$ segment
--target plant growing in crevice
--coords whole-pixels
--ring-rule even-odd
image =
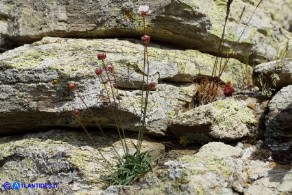
[[[228,0],[227,2],[226,13],[224,21],[223,29],[218,46],[217,53],[221,53],[226,57],[225,59],[221,57],[216,56],[212,69],[212,73],[210,77],[206,77],[198,82],[198,86],[193,97],[193,101],[195,106],[212,102],[223,96],[221,95],[223,94],[226,96],[232,96],[233,92],[235,91],[230,81],[225,82],[227,83],[222,82],[221,77],[225,70],[228,65],[230,58],[228,57],[234,55],[234,50],[230,53],[224,53],[224,42],[226,29],[230,13],[233,0]],[[246,65],[243,77],[243,81],[242,86],[251,85],[252,83],[251,74],[248,68],[249,54],[247,54],[245,61]],[[230,48],[233,48],[233,44],[240,41],[243,35],[255,12],[259,6],[263,2],[260,0],[258,4],[257,4],[246,25],[242,31],[237,41],[232,42]],[[240,22],[245,11],[245,7],[239,17]]]
[[[90,139],[91,144],[95,147],[102,157],[106,164],[106,168],[108,169],[110,174],[105,178],[110,184],[127,185],[131,183],[151,170],[151,159],[149,151],[142,151],[141,148],[146,125],[146,121],[148,102],[150,92],[156,89],[156,83],[152,82],[149,77],[148,43],[150,42],[150,37],[146,32],[146,17],[151,14],[149,7],[150,6],[144,5],[139,7],[138,12],[142,18],[144,30],[144,35],[140,38],[144,48],[143,57],[143,63],[142,86],[141,91],[142,93],[140,103],[141,101],[140,114],[140,123],[138,131],[138,138],[136,144],[131,142],[134,148],[134,152],[131,152],[126,139],[125,130],[122,118],[120,96],[117,88],[115,88],[116,79],[115,68],[113,64],[107,64],[105,61],[107,57],[106,53],[102,52],[98,53],[97,57],[99,61],[99,66],[95,69],[95,73],[97,76],[105,94],[103,94],[105,101],[102,103],[109,108],[112,117],[116,127],[123,150],[123,155],[119,155],[119,154],[113,145],[111,145],[117,157],[118,161],[114,164],[110,162],[105,157],[100,149],[96,146],[92,137],[86,128],[82,121],[82,117],[80,117],[80,111],[76,110],[74,113],[79,123]],[[86,103],[84,98],[80,95],[76,89],[79,87],[74,83],[69,83],[68,86],[69,90],[74,92],[81,100],[92,117],[97,127],[104,137],[106,136],[101,127],[93,112]]]

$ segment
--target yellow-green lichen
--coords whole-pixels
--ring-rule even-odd
[[[12,59],[10,62],[12,66],[13,67],[21,69],[34,68],[41,64],[45,59],[55,59],[59,57],[57,50],[43,50],[37,49],[35,50],[30,50],[25,52],[21,54],[16,58]]]
[[[192,166],[192,168],[189,168],[190,173],[193,174],[202,174],[206,172],[211,172],[222,175],[223,174],[226,178],[230,176],[232,172],[228,164],[225,159],[220,159],[213,156],[210,156],[203,159],[200,157],[199,157],[187,155],[180,158],[182,161],[193,165],[199,164],[203,164],[204,166],[204,168],[203,168],[199,166]]]
[[[257,122],[254,114],[252,110],[245,105],[244,104],[240,105],[238,101],[233,98],[229,98],[224,100],[219,100],[213,103],[213,107],[215,120],[216,122],[219,126],[220,127],[224,129],[229,129],[233,127],[235,127],[242,123],[245,124],[256,124]]]
[[[175,118],[176,116],[176,112],[173,110],[171,110],[166,113],[169,118]]]

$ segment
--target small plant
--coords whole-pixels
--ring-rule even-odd
[[[224,61],[222,57],[216,56],[213,67],[211,77],[207,77],[204,79],[198,82],[198,87],[195,93],[193,98],[195,106],[212,102],[216,100],[224,95],[228,97],[232,95],[235,90],[233,87],[231,82],[229,81],[224,84],[220,79],[226,68],[228,66],[229,60],[228,56],[234,54],[234,50],[232,53],[226,53],[225,56],[227,57]],[[224,44],[225,32],[233,0],[227,0],[227,6],[225,19],[223,29],[220,40],[218,48],[218,53],[223,53]],[[252,85],[252,74],[247,67],[249,62],[249,55],[246,55],[245,61],[246,65],[243,77],[243,82],[242,87]],[[255,9],[249,18],[247,24],[250,22],[255,12],[259,6],[263,2],[260,0]],[[240,42],[242,36],[248,25],[246,25],[236,42]],[[240,19],[241,20],[244,12],[246,8],[244,8],[241,14]],[[231,44],[232,49],[233,44]]]
[[[207,103],[215,101],[219,97],[223,95],[223,89],[222,87],[223,83],[219,78],[215,77],[208,77],[206,78],[195,82],[199,83],[195,93],[195,94],[193,97],[193,104],[196,106],[207,104]]]
[[[117,167],[116,171],[107,177],[107,180],[113,185],[127,185],[135,181],[151,170],[151,158],[148,151],[144,152],[140,152],[136,145],[134,145],[136,150],[135,150],[134,154],[130,154],[128,153],[124,155],[123,160],[123,161],[118,163],[116,166]]]
[[[254,66],[253,64],[251,69],[250,70],[249,65],[250,56],[249,52],[246,52],[244,58],[244,70],[242,72],[242,82],[240,87],[243,88],[247,88],[253,85],[252,75],[253,75]]]
[[[150,36],[146,34],[146,28],[145,21],[147,16],[151,14],[149,6],[145,5],[139,7],[138,13],[142,16],[144,29],[144,34],[141,38],[141,41],[144,47],[144,56],[143,65],[145,73],[143,74],[142,83],[141,107],[140,124],[138,131],[138,139],[137,144],[132,143],[135,149],[133,153],[130,152],[129,147],[126,142],[126,138],[122,119],[122,115],[120,111],[120,99],[118,89],[116,89],[114,85],[116,80],[115,69],[114,64],[106,64],[107,55],[103,52],[97,53],[97,58],[100,62],[98,67],[95,69],[95,73],[103,87],[105,94],[106,101],[103,102],[109,107],[122,145],[124,154],[121,157],[113,145],[111,145],[118,159],[116,165],[109,162],[104,156],[101,150],[96,146],[94,141],[81,120],[81,112],[75,109],[74,114],[78,120],[83,129],[89,137],[92,144],[100,154],[105,162],[110,173],[106,178],[109,183],[115,185],[127,185],[133,182],[146,173],[151,170],[151,158],[148,151],[142,152],[141,149],[143,137],[145,131],[147,110],[148,100],[150,92],[156,89],[156,83],[150,81],[149,76],[148,44],[150,41]],[[68,89],[73,92],[74,91],[81,100],[94,119],[96,118],[93,113],[77,90],[77,85],[74,83],[68,83]],[[97,120],[95,120],[96,125],[104,137],[106,136]]]

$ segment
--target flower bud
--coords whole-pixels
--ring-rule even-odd
[[[101,75],[103,71],[102,68],[98,67],[98,69],[97,67],[95,71],[96,75],[99,75],[97,76]]]
[[[145,35],[142,37],[141,38],[142,43],[146,44],[150,42],[150,36],[146,35]]]
[[[103,52],[99,53],[97,55],[98,60],[104,60],[106,58],[106,54]]]
[[[107,64],[106,70],[109,72],[113,72],[114,68],[112,64],[108,65]]]
[[[152,90],[156,88],[156,84],[153,82],[148,83],[148,87],[147,85],[148,90]]]

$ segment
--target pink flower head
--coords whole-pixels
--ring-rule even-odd
[[[145,17],[143,16],[149,16],[151,14],[151,10],[150,10],[148,5],[142,5],[138,8],[138,12],[141,16]]]
[[[156,88],[156,84],[153,82],[148,83],[148,86],[147,86],[149,90],[152,90]]]
[[[69,90],[73,91],[74,90],[75,90],[77,86],[76,85],[75,83],[69,83],[68,86]]]
[[[112,64],[108,65],[107,64],[106,70],[109,72],[113,72],[114,68]]]
[[[106,54],[103,52],[99,53],[98,52],[97,56],[99,60],[104,60],[106,58]]]
[[[150,42],[150,36],[149,35],[145,35],[142,37],[141,38],[142,43],[146,44]]]
[[[98,69],[97,67],[95,71],[96,75],[99,75],[97,76],[101,75],[103,71],[102,68],[98,67]]]

